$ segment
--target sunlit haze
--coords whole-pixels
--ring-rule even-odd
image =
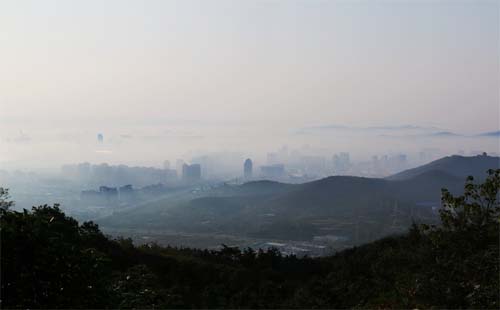
[[[353,158],[368,159],[373,155],[419,152],[425,149],[439,149],[439,154],[497,152],[499,140],[474,136],[499,130],[500,37],[498,1],[141,1],[49,1],[1,1],[0,6],[0,164],[9,169],[59,168],[61,164],[84,162],[162,166],[162,161],[223,152],[236,152],[243,158],[251,156],[265,163],[267,153],[276,151],[283,146],[329,156],[342,151],[351,152]],[[96,136],[103,133],[104,143],[98,146]],[[459,136],[434,135],[448,131]]]

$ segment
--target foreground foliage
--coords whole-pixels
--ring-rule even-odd
[[[474,184],[471,178],[467,180],[463,196],[456,197],[443,190],[442,226],[413,226],[406,235],[387,238],[328,257],[314,259],[283,256],[276,250],[263,251],[243,250],[228,247],[215,251],[161,247],[154,244],[137,247],[128,239],[111,240],[102,234],[97,226],[91,222],[79,223],[62,212],[57,205],[35,207],[30,211],[16,212],[1,208],[1,306],[5,308],[343,308],[361,307],[372,308],[465,308],[499,308],[499,207],[500,170],[490,172],[484,184]]]

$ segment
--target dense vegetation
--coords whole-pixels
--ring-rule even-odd
[[[414,225],[407,234],[387,238],[341,252],[331,257],[309,258],[284,257],[276,250],[265,251],[241,250],[228,247],[215,251],[161,247],[154,244],[137,247],[128,239],[109,240],[91,221],[81,224],[64,214],[57,206],[42,206],[21,212],[9,211],[10,202],[5,198],[7,191],[0,191],[1,234],[1,306],[5,308],[263,308],[347,308],[356,307],[379,308],[465,308],[499,308],[499,214],[500,170],[491,171],[483,184],[474,184],[471,177],[467,180],[463,196],[455,196],[443,189],[440,226]]]

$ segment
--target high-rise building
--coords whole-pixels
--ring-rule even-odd
[[[201,165],[197,164],[193,164],[189,165],[188,164],[184,164],[182,168],[182,177],[184,181],[189,182],[195,182],[200,180],[201,178]]]
[[[253,163],[251,159],[249,158],[245,160],[244,165],[244,175],[245,179],[250,179],[252,178],[253,170]]]
[[[300,165],[303,172],[307,174],[316,175],[325,175],[326,173],[326,169],[327,165],[326,160],[324,157],[320,156],[302,156],[299,160]]]
[[[184,160],[180,159],[177,159],[176,162],[175,171],[176,169],[177,175],[182,176],[183,167],[185,163]]]
[[[102,197],[109,203],[111,203],[116,202],[116,201],[118,198],[118,191],[116,187],[100,186],[99,189],[99,191]]]
[[[341,152],[340,154],[335,154],[333,158],[333,166],[335,174],[343,174],[347,173],[351,166],[349,153],[345,152]]]
[[[163,181],[161,181],[166,183],[170,182],[177,181],[178,172],[179,171],[175,169],[171,169],[171,165],[169,160],[165,160],[163,163],[163,173],[162,171],[163,177]],[[182,170],[182,167],[179,169]]]
[[[278,164],[279,162],[278,154],[274,152],[269,152],[271,153],[267,153],[267,164],[270,165]]]
[[[118,188],[119,195],[119,199],[122,201],[126,201],[130,200],[134,198],[134,190],[131,184],[127,184],[129,185],[125,185]]]
[[[168,160],[166,160],[163,162],[163,166],[164,170],[169,170],[170,168],[170,161]]]
[[[261,172],[263,177],[272,179],[281,178],[285,176],[285,169],[283,164],[275,164],[273,165],[261,166]]]

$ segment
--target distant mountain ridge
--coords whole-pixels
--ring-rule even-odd
[[[477,136],[490,137],[500,137],[500,129],[499,131],[495,131],[482,133]]]
[[[440,131],[442,132],[437,132],[430,134],[431,136],[440,137],[461,137],[462,135],[453,132],[445,131]]]
[[[403,171],[386,178],[388,180],[404,180],[412,178],[433,170],[437,170],[459,178],[464,179],[468,176],[472,176],[477,179],[483,179],[486,175],[486,171],[489,169],[495,169],[500,168],[500,157],[496,157],[484,155],[479,155],[471,157],[459,156],[459,154],[442,158],[419,167]]]

